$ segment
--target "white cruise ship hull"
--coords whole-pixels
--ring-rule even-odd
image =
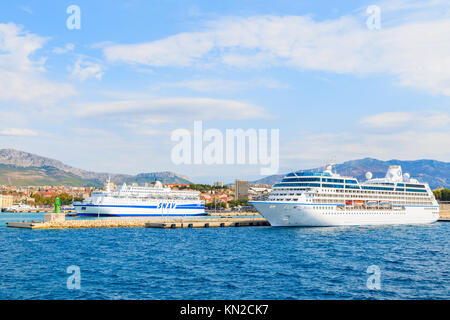
[[[439,216],[439,206],[430,206],[426,207],[420,206],[415,207],[413,206],[402,208],[386,210],[372,209],[374,210],[360,210],[356,209],[348,210],[340,210],[333,206],[332,209],[316,209],[311,205],[305,205],[294,203],[256,201],[251,203],[261,215],[267,219],[272,226],[286,227],[290,226],[316,227],[339,226],[389,225],[412,224],[425,224],[432,223],[438,220]]]

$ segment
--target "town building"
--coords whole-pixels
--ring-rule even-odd
[[[12,206],[14,202],[14,196],[12,195],[4,195],[0,194],[0,208],[7,208]]]
[[[246,180],[235,180],[235,200],[247,200],[248,198],[248,181]]]

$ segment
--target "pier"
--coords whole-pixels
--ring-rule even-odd
[[[222,227],[231,227],[268,226],[270,225],[266,219],[262,218],[223,218],[219,219],[207,219],[187,221],[185,220],[181,222],[165,222],[163,223],[149,222],[145,224],[145,227],[150,228],[199,228]]]
[[[44,213],[51,212],[52,210],[52,208],[42,208],[24,209],[20,209],[9,211],[5,209],[5,210],[0,211],[3,213]],[[62,209],[60,210],[64,213],[71,214],[75,214],[76,212],[75,210],[67,209]]]
[[[220,227],[260,226],[270,226],[266,219],[257,217],[244,218],[230,217],[204,218],[198,218],[184,217],[181,218],[141,219],[102,219],[68,220],[61,219],[57,220],[41,221],[19,221],[7,222],[7,227],[30,229],[62,229],[85,228],[112,228],[135,227],[162,228],[197,228]]]

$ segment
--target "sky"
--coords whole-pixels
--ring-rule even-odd
[[[179,129],[194,131],[194,121],[202,121],[203,130],[212,129],[225,133],[229,129],[279,130],[279,173],[321,166],[330,161],[340,162],[368,157],[405,160],[428,159],[450,162],[450,1],[435,0],[427,1],[394,0],[390,1],[272,1],[250,0],[228,1],[161,0],[19,1],[0,2],[0,148],[13,148],[60,160],[71,166],[94,171],[132,174],[167,170],[186,175],[194,182],[205,183],[261,178],[261,164],[178,164],[173,161],[173,132]],[[73,18],[77,12],[69,9],[74,5],[79,9],[79,20]],[[374,5],[379,11],[374,15]]]

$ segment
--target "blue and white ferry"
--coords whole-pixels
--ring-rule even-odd
[[[402,224],[418,224],[433,223],[439,219],[439,206],[428,184],[422,183],[412,178],[407,173],[403,174],[400,166],[390,166],[385,177],[373,179],[371,173],[367,172],[366,181],[361,183],[355,177],[345,177],[333,172],[331,163],[322,172],[292,172],[285,176],[281,183],[275,184],[268,198],[263,201],[257,201],[249,202],[274,226],[342,226],[365,225]]]
[[[179,216],[189,216],[206,215],[204,201],[200,199],[200,193],[196,191],[176,191],[164,186],[158,181],[151,187],[128,186],[125,183],[116,190],[111,190],[109,180],[104,190],[93,191],[90,197],[81,202],[74,202],[73,204],[79,216]]]

